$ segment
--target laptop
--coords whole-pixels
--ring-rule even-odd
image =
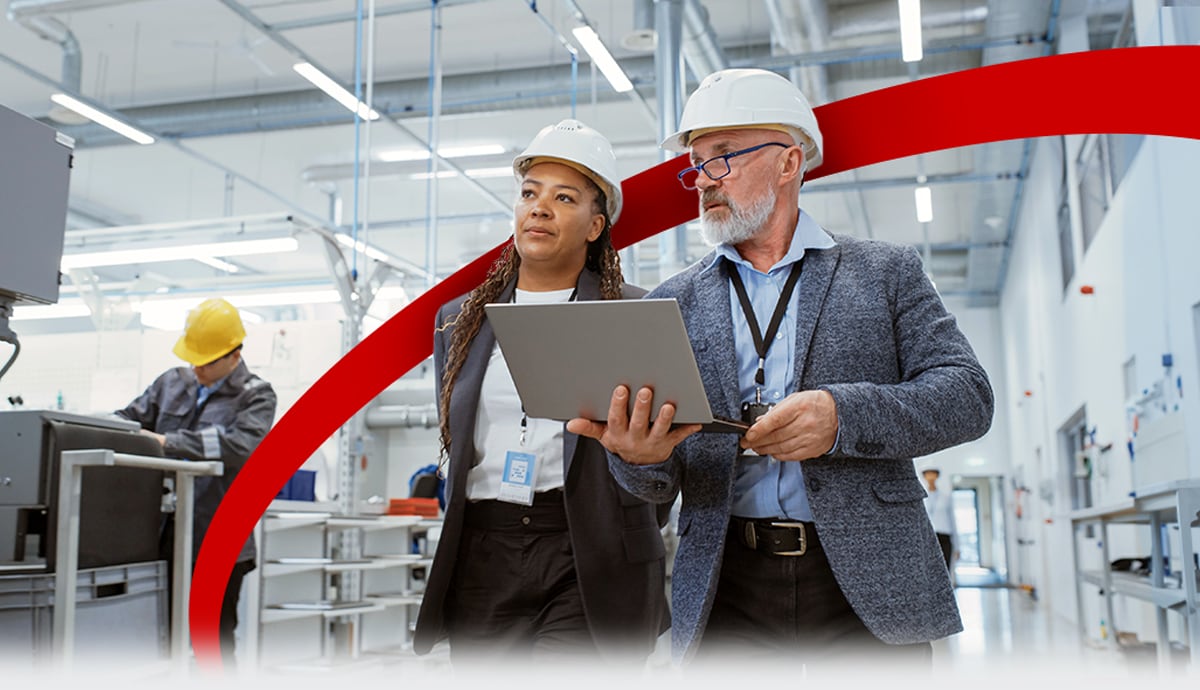
[[[631,388],[629,411],[638,388],[649,385],[653,390],[651,420],[666,401],[676,405],[675,424],[703,424],[703,432],[743,434],[750,426],[741,420],[718,417],[712,414],[677,302],[673,299],[641,299],[532,304],[497,303],[485,305],[485,309],[527,415],[563,421],[578,417],[605,422],[613,390],[621,383]]]

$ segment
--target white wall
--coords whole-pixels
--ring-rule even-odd
[[[1092,244],[1084,253],[1074,164],[1084,137],[1066,137],[1077,274],[1064,291],[1061,280],[1056,213],[1061,172],[1057,138],[1038,141],[999,313],[1009,388],[1010,442],[1014,474],[1033,490],[1024,527],[1038,527],[1030,571],[1042,596],[1060,616],[1076,618],[1074,574],[1064,554],[1070,554],[1070,484],[1057,432],[1079,409],[1085,409],[1089,428],[1095,426],[1097,446],[1113,445],[1098,455],[1091,487],[1095,505],[1116,503],[1140,486],[1164,479],[1200,478],[1200,422],[1194,399],[1200,392],[1192,307],[1200,301],[1200,274],[1193,265],[1200,252],[1196,221],[1200,216],[1200,198],[1196,193],[1194,164],[1200,157],[1200,141],[1147,137],[1120,186]],[[1123,382],[1123,363],[1135,357],[1137,388],[1149,388],[1166,374],[1160,362],[1164,352],[1174,355],[1172,375],[1180,377],[1184,394],[1175,414],[1185,430],[1164,454],[1140,453],[1132,461],[1125,442],[1145,437],[1147,426],[1133,439]],[[1148,541],[1133,533],[1112,536],[1112,556],[1149,554]],[[1078,34],[1077,27],[1064,22],[1064,41]],[[1091,296],[1079,292],[1084,284],[1095,288]]]

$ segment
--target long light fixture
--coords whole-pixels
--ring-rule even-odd
[[[514,174],[512,166],[495,167],[470,169],[464,171],[468,177],[479,179],[480,178],[489,178],[510,177]],[[435,176],[439,179],[452,178],[457,176],[457,172],[453,170],[441,170],[436,173],[424,172],[410,174],[410,178],[416,180],[427,180]]]
[[[899,0],[899,13],[901,40],[902,58],[904,62],[917,62],[923,58],[923,48],[920,0]]]
[[[914,193],[917,219],[919,223],[928,223],[933,221],[933,212],[931,192],[931,188],[927,186],[920,186],[915,189]]]
[[[352,94],[331,78],[309,63],[301,62],[293,65],[293,70],[352,112],[356,112],[362,119],[375,120],[379,118],[380,114],[359,100]]]
[[[507,150],[502,144],[484,144],[480,145],[455,147],[447,147],[439,148],[438,152],[441,157],[449,159],[454,158],[483,156],[504,154]],[[378,159],[385,162],[402,162],[427,160],[430,156],[429,151],[421,149],[398,149],[394,150],[382,151],[377,154]]]
[[[114,117],[65,94],[55,93],[50,96],[51,101],[117,133],[139,144],[146,145],[154,143],[154,137]]]
[[[70,254],[64,255],[60,265],[63,272],[72,269],[196,259],[200,257],[222,257],[277,253],[296,251],[300,245],[295,237],[280,237],[267,239],[147,248]]]
[[[573,28],[572,32],[576,39],[588,54],[616,92],[623,93],[633,90],[633,85],[592,27],[588,25]]]

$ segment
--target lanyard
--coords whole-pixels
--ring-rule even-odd
[[[801,261],[797,261],[792,268],[776,305],[766,333],[761,335],[758,322],[736,265],[730,264],[728,274],[736,292],[745,317],[750,327],[759,361],[755,376],[756,388],[756,402],[760,401],[761,386],[765,384],[764,366],[767,353],[781,323],[800,274]]]
[[[525,445],[528,422],[526,414],[522,403],[522,416],[520,424],[521,429],[519,443],[522,448]],[[578,290],[577,285],[570,295],[567,301],[570,302],[576,301]],[[514,287],[510,302],[516,304],[516,289],[514,285]]]

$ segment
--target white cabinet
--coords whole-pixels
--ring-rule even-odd
[[[1153,605],[1157,635],[1157,650],[1160,669],[1166,670],[1170,664],[1168,612],[1173,611],[1182,616],[1192,669],[1200,669],[1200,598],[1197,591],[1200,586],[1197,564],[1197,545],[1192,529],[1200,520],[1200,480],[1179,480],[1153,485],[1138,490],[1128,499],[1117,504],[1071,512],[1074,563],[1076,575],[1077,605],[1081,637],[1087,639],[1084,601],[1085,591],[1099,591],[1103,596],[1107,624],[1115,633],[1109,637],[1115,642],[1119,621],[1114,620],[1114,598],[1121,595]],[[1114,572],[1111,566],[1113,555],[1110,551],[1111,528],[1117,525],[1138,525],[1149,536],[1151,569],[1149,575],[1140,576],[1123,572]],[[1080,543],[1089,536],[1079,534],[1088,526],[1097,526],[1101,560],[1098,569],[1090,570],[1081,566]],[[1178,526],[1178,541],[1163,538],[1165,526]],[[1173,557],[1169,561],[1165,558],[1164,542],[1173,546]]]
[[[412,632],[424,587],[424,574],[431,562],[429,534],[439,531],[441,520],[406,516],[344,516],[312,502],[299,511],[294,501],[275,501],[260,521],[256,633],[254,663],[261,669],[292,671],[352,666],[356,667],[416,660],[411,650]]]

